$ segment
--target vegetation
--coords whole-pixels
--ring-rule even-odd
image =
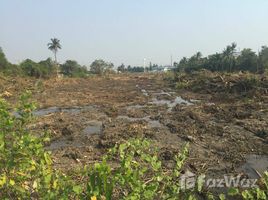
[[[225,48],[222,53],[218,53],[210,55],[206,57],[202,57],[202,53],[198,52],[190,58],[185,57],[181,59],[179,63],[174,63],[178,71],[183,71],[187,72],[198,71],[202,69],[206,69],[212,71],[224,71],[228,72],[241,71],[246,71],[262,73],[266,69],[268,69],[268,47],[264,46],[258,55],[250,49],[244,49],[240,52],[237,51],[235,42]]]
[[[52,38],[50,43],[46,44],[48,45],[48,49],[52,51],[54,54],[55,62],[57,65],[57,53],[60,48],[61,50],[61,47],[60,40],[56,38]]]
[[[61,72],[66,76],[73,77],[86,77],[88,73],[88,71],[86,67],[84,66],[79,65],[76,61],[72,60],[67,60],[64,64],[60,65]]]
[[[37,136],[29,130],[28,126],[32,119],[32,111],[35,107],[34,104],[28,101],[29,92],[21,96],[16,115],[12,112],[9,105],[1,98],[0,103],[0,195],[2,199],[107,199],[195,199],[199,198],[214,199],[212,194],[203,189],[203,182],[197,180],[196,187],[192,190],[187,190],[181,186],[180,177],[183,165],[187,159],[188,151],[188,144],[182,149],[181,153],[174,158],[174,169],[170,171],[165,170],[159,157],[159,152],[153,143],[144,138],[138,139],[134,139],[118,145],[111,149],[101,162],[91,166],[87,166],[83,169],[70,172],[66,175],[59,171],[53,169],[50,153],[44,150],[44,143],[49,142],[48,133],[41,133]],[[220,194],[219,199],[225,199],[225,196],[247,199],[265,199],[268,195],[268,174],[261,181],[263,187],[241,191],[235,188],[231,188],[227,194]]]
[[[113,67],[114,67],[113,63],[109,63],[104,61],[105,60],[100,59],[99,60],[95,60],[90,66],[90,71],[91,73],[101,75],[109,73],[113,71]]]
[[[136,66],[132,67],[128,66],[127,71],[130,72],[144,72],[145,71],[144,67]]]
[[[256,73],[262,73],[268,69],[268,46],[262,46],[261,51],[257,54],[250,49],[244,49],[240,52],[237,51],[235,43],[230,44],[222,52],[213,54],[203,58],[201,52],[198,52],[190,58],[183,57],[179,63],[174,63],[178,72],[186,71],[187,73],[204,69],[212,71],[232,72],[239,71],[248,71]],[[40,78],[46,78],[55,76],[57,72],[57,67],[52,65],[57,63],[57,53],[61,46],[60,41],[56,38],[52,38],[50,43],[48,43],[48,47],[54,54],[55,59],[54,64],[50,58],[44,61],[37,62],[27,59],[19,65],[15,65],[8,62],[2,49],[0,47],[0,72],[10,75],[25,75]],[[59,66],[62,74],[69,77],[85,77],[89,73],[86,67],[79,65],[75,60],[68,60],[63,64]],[[109,73],[114,73],[114,65],[101,59],[94,61],[90,66],[90,72],[93,74],[103,75]],[[117,72],[136,72],[153,71],[163,67],[150,63],[150,66],[145,68],[138,66],[126,66],[123,64],[117,67]]]
[[[41,61],[38,63],[35,62],[29,59],[26,60],[21,63],[20,66],[23,71],[24,75],[25,75],[38,78],[47,78],[51,77],[55,75],[56,67],[53,61],[49,58],[47,60]]]
[[[127,67],[126,68],[124,64],[120,64],[122,65],[118,66],[117,71],[122,73],[123,72],[128,72],[132,73],[139,72],[145,72],[152,71],[156,70],[155,71],[159,70],[159,68],[163,68],[163,66],[159,66],[155,64],[151,65],[153,64],[150,63],[149,67],[144,67],[146,68],[139,66],[133,66],[131,67],[130,65]]]
[[[0,70],[5,70],[7,67],[9,63],[8,62],[6,58],[4,53],[0,47]]]
[[[22,70],[19,67],[8,62],[8,60],[7,60],[5,55],[1,48],[0,46],[0,74],[1,72],[8,75],[20,75],[22,74]]]
[[[51,58],[38,62],[28,59],[25,60],[18,65],[16,65],[9,63],[5,56],[5,55],[1,48],[0,49],[0,72],[1,72],[6,75],[21,76],[28,76],[38,78],[48,78],[55,77],[57,73],[57,65],[55,65],[56,58],[55,56],[55,61],[51,61],[53,60]],[[71,60],[67,60],[64,64],[60,65],[60,69],[62,74],[69,77],[86,77],[89,73],[89,72],[86,67],[80,65],[75,61]],[[61,46],[60,45],[57,40],[53,40],[50,44],[49,48],[54,51],[55,54]]]
[[[32,198],[53,199],[60,194],[63,197],[67,195],[68,188],[66,184],[68,182],[63,175],[60,175],[52,169],[52,161],[49,153],[44,150],[43,146],[43,142],[49,141],[45,134],[40,136],[35,136],[27,130],[27,125],[30,121],[32,117],[31,111],[36,107],[27,101],[29,94],[23,94],[20,100],[20,104],[18,107],[18,113],[19,117],[16,117],[10,113],[8,104],[2,99],[0,101],[0,162],[0,193],[1,199],[28,199]],[[66,189],[61,189],[66,186]]]
[[[268,47],[266,46],[262,46],[262,47],[261,51],[259,55],[260,61],[259,60],[261,67],[260,65],[261,69],[268,69]]]

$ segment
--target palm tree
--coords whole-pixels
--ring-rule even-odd
[[[51,38],[51,42],[46,45],[48,45],[48,49],[52,51],[54,54],[55,58],[55,62],[57,65],[57,57],[56,55],[59,49],[61,49],[61,47],[60,40],[56,38]]]
[[[237,46],[236,43],[232,43],[232,44],[227,46],[225,50],[224,48],[223,55],[223,62],[226,68],[225,69],[225,70],[229,70],[230,73],[232,71],[234,66],[235,66],[235,55],[234,57],[235,50]],[[229,69],[226,69],[227,68]]]
[[[196,59],[199,60],[202,58],[202,53],[201,52],[197,52],[195,55]]]

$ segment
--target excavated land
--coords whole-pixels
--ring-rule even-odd
[[[49,131],[51,135],[51,141],[45,147],[52,152],[54,167],[66,170],[96,162],[100,160],[110,147],[134,137],[147,138],[153,140],[160,150],[160,157],[167,169],[173,166],[173,158],[180,150],[187,141],[190,145],[190,154],[184,168],[195,174],[205,173],[210,176],[217,177],[226,174],[242,174],[251,178],[259,178],[268,166],[268,83],[267,78],[256,75],[242,74],[221,74],[206,72],[201,72],[196,74],[186,75],[178,75],[171,80],[167,78],[165,74],[128,74],[112,75],[108,77],[90,77],[85,79],[71,78],[40,80],[17,78],[0,78],[0,90],[2,97],[12,104],[17,102],[19,94],[27,89],[32,91],[32,99],[37,103],[38,108],[34,113],[35,119],[29,127],[36,133]]]

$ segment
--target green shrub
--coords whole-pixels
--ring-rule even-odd
[[[52,169],[52,161],[49,153],[44,150],[43,143],[49,139],[44,135],[35,136],[29,132],[26,128],[32,117],[32,111],[35,107],[34,104],[28,102],[29,94],[27,93],[20,97],[20,104],[17,112],[19,116],[15,117],[10,111],[9,105],[2,99],[0,101],[0,177],[0,195],[1,199],[24,199],[37,198],[48,199],[55,198],[60,195],[62,197],[67,197],[68,193],[67,181],[65,177],[59,174]]]
[[[72,60],[67,60],[65,63],[60,66],[61,71],[65,76],[74,77],[80,77],[82,78],[87,77],[88,73],[89,73],[86,67],[84,66],[79,65],[76,61]]]
[[[55,76],[56,72],[56,67],[52,60],[49,57],[47,60],[41,61],[38,63],[35,62],[29,59],[27,59],[20,64],[20,66],[24,74],[24,75],[39,78],[48,78],[52,76]]]

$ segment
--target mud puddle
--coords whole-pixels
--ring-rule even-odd
[[[84,129],[82,133],[84,134],[82,135],[89,136],[93,134],[101,134],[103,130],[103,123],[100,121],[94,121],[96,120],[88,122],[88,124],[86,128]]]
[[[78,114],[81,110],[82,109],[78,107],[68,108],[52,107],[50,107],[48,108],[42,109],[34,111],[33,114],[35,116],[43,116],[48,115],[54,113],[60,112],[64,112],[72,114]]]
[[[168,109],[168,113],[169,112],[177,105],[180,104],[190,106],[188,105],[193,105],[193,103],[182,98],[183,97],[177,96],[173,101],[171,100],[160,100],[156,98],[153,98],[151,102],[150,102],[151,104],[162,105],[167,105]]]
[[[247,155],[246,158],[246,162],[241,166],[242,167],[238,170],[244,172],[248,177],[253,179],[257,179],[264,175],[264,172],[268,170],[268,156],[266,155],[257,155],[251,154],[253,155]]]
[[[52,150],[50,151],[56,150],[63,149],[67,147],[73,147],[80,148],[89,145],[84,142],[92,136],[102,134],[103,130],[103,124],[101,121],[93,120],[88,122],[86,127],[77,135],[74,135],[74,137],[61,137],[51,142],[49,146],[46,147],[47,150]]]
[[[170,96],[171,98],[172,94],[175,94],[175,92],[166,92],[162,90],[160,91],[162,92],[157,92],[153,94],[156,95],[163,95]]]
[[[83,144],[77,141],[71,141],[66,138],[60,138],[60,139],[52,141],[49,146],[45,147],[45,149],[51,151],[63,149],[67,147],[75,147],[80,148],[86,145],[84,144]]]
[[[65,113],[74,114],[78,114],[83,111],[88,111],[96,109],[96,107],[92,105],[87,105],[89,106],[79,107],[78,106],[72,107],[50,107],[33,111],[32,114],[37,117],[40,117],[56,113]],[[20,113],[18,112],[13,112],[13,115],[16,117],[20,117]]]

